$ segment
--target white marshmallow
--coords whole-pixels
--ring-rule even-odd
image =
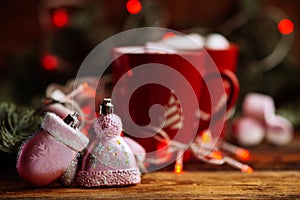
[[[242,117],[234,121],[233,125],[234,133],[239,144],[246,146],[254,146],[260,144],[263,140],[265,136],[265,134],[264,125],[259,121],[250,117]]]
[[[203,48],[204,44],[204,39],[201,35],[196,33],[192,33],[185,36],[180,36],[182,35],[172,37],[159,41],[159,43],[170,47],[177,50],[200,50]]]
[[[293,138],[293,127],[291,123],[288,120],[281,116],[274,116],[274,117],[267,120],[267,132],[266,137],[267,141],[275,145],[281,146],[286,145],[291,142],[291,141]]]
[[[145,47],[146,45],[146,49],[145,50],[149,53],[177,53],[177,50],[167,45],[163,44],[159,42],[146,42]]]
[[[259,120],[265,121],[269,118],[272,118],[275,114],[275,107],[273,99],[270,96],[256,93],[249,93],[245,98],[243,104],[243,113],[246,115],[251,116]]]
[[[229,42],[223,35],[215,33],[214,33],[207,35],[205,42],[205,47],[209,49],[216,50],[220,50],[229,48],[230,44]]]

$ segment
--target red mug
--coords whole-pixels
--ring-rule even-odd
[[[153,105],[159,104],[165,107],[165,122],[161,128],[168,134],[170,138],[186,144],[190,143],[196,135],[193,135],[194,132],[201,134],[205,129],[210,129],[213,134],[212,137],[224,137],[221,134],[226,113],[234,106],[238,96],[239,90],[239,83],[234,73],[230,70],[223,68],[219,70],[212,61],[205,50],[193,51],[182,51],[175,53],[164,53],[148,51],[143,47],[135,46],[129,47],[118,47],[113,49],[114,60],[111,65],[114,78],[114,85],[119,87],[115,93],[113,100],[116,107],[116,113],[120,116],[123,121],[125,133],[132,136],[126,127],[127,122],[131,120],[140,126],[145,126],[150,123],[152,119],[149,115],[149,110]],[[197,100],[197,108],[184,107],[190,109],[183,117],[179,117],[179,124],[175,116],[180,115],[184,112],[180,103],[189,104],[192,97],[189,96],[179,99],[176,93],[179,90],[183,91],[189,88],[180,88],[180,83],[173,74],[161,75],[161,71],[157,70],[156,74],[152,74],[146,70],[139,70],[139,77],[136,77],[135,68],[143,69],[146,65],[155,69],[168,68],[177,72],[187,80]],[[161,85],[155,82],[142,85],[131,94],[129,90],[130,81],[137,79],[142,79],[139,83],[152,76],[158,76],[173,80],[175,89]],[[153,139],[134,135],[133,138],[140,143],[148,152],[157,150],[156,145],[153,145]],[[122,101],[127,98],[130,98],[129,105],[122,105]],[[184,129],[184,134],[176,135],[178,129]],[[129,109],[130,118],[125,113],[125,109]],[[210,99],[212,90],[214,93],[214,100]],[[196,124],[196,131],[191,129],[195,128],[192,123]],[[168,107],[172,102],[174,106]],[[198,115],[200,112],[200,120]]]
[[[239,46],[233,43],[230,43],[229,47],[224,49],[217,49],[205,48],[206,53],[205,65],[204,67],[208,74],[212,74],[208,71],[215,68],[212,65],[216,66],[220,72],[224,82],[224,86],[227,94],[228,94],[227,101],[227,113],[231,113],[234,107],[238,97],[239,91],[239,83],[235,74],[238,60]],[[226,122],[224,125],[222,120],[214,120],[213,118],[215,126],[212,126],[210,131],[214,135],[214,128],[218,127],[223,125],[224,127],[221,133],[220,138],[224,138]],[[201,98],[202,104],[202,110],[206,111],[209,106],[209,102],[207,102],[207,99]],[[199,126],[200,133],[206,130],[207,124],[202,122]],[[204,89],[204,97],[208,93],[207,89]],[[234,91],[232,91],[232,87],[234,87]],[[218,114],[215,114],[217,119]],[[216,138],[216,135],[212,136]]]
[[[231,43],[228,48],[224,49],[217,49],[205,48],[206,51],[210,57],[216,65],[220,71],[229,70],[233,72],[234,74],[236,71],[237,64],[238,58],[239,49],[238,45]]]

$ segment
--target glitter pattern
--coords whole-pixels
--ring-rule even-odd
[[[89,139],[77,129],[75,129],[69,126],[59,117],[53,113],[48,112],[45,117],[42,123],[42,128],[50,133],[55,139],[71,148],[72,149],[76,151],[81,151],[88,145]]]
[[[80,154],[78,153],[77,155],[72,161],[69,166],[68,166],[63,174],[60,179],[61,184],[65,186],[70,186],[73,182],[75,178],[78,165],[79,157],[80,159]]]
[[[77,180],[80,184],[80,185],[88,187],[103,186],[115,186],[132,185],[140,183],[141,179],[140,176],[140,172],[138,168],[134,168],[136,169],[119,170],[109,171],[81,171],[77,173]]]
[[[112,114],[104,115],[100,115],[98,119],[96,121],[94,125],[94,131],[101,137],[108,137],[119,136],[122,130],[122,123],[120,117],[119,118],[116,114],[110,113]]]
[[[91,151],[90,154],[89,163],[86,163],[86,167],[89,167],[95,170],[97,169],[106,170],[116,169],[123,168],[129,168],[136,165],[133,153],[130,151],[130,147],[125,143],[120,136],[117,137],[112,139],[108,141],[104,142],[101,140],[96,143],[94,147]],[[98,165],[101,164],[101,167],[96,165]]]
[[[76,179],[80,185],[88,187],[101,186],[118,186],[131,185],[140,183],[141,175],[133,153],[129,147],[120,135],[122,128],[122,123],[120,118],[116,114],[110,113],[112,114],[102,115],[95,121],[94,128],[98,138],[90,145],[85,153],[81,167],[81,168],[77,173],[77,177]]]

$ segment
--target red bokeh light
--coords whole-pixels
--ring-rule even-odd
[[[140,12],[142,8],[142,5],[140,1],[138,0],[129,0],[126,5],[127,11],[131,14],[136,14]]]
[[[292,21],[288,19],[282,19],[278,24],[278,29],[280,33],[285,35],[290,34],[294,31],[294,25]]]
[[[43,68],[49,71],[57,69],[58,65],[58,60],[56,56],[49,54],[44,56],[43,55],[42,62]]]
[[[56,10],[55,10],[52,16],[52,21],[53,25],[59,28],[61,28],[67,25],[69,21],[69,15],[66,9],[58,9]]]

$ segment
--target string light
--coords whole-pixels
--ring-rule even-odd
[[[202,139],[201,137],[203,143],[207,144],[211,142],[212,137],[210,132],[207,128],[207,130],[203,131],[202,135]]]
[[[57,69],[58,65],[58,60],[56,56],[51,54],[46,54],[48,55],[44,55],[42,59],[42,64],[43,68],[49,71],[51,71]]]
[[[222,152],[218,151],[212,151],[211,154],[211,156],[215,159],[219,160],[223,159]]]
[[[175,164],[175,168],[174,171],[177,175],[178,174],[182,173],[182,165],[178,164]]]
[[[233,159],[229,157],[224,157],[225,160],[227,164],[228,164],[233,167],[237,168],[241,170],[241,172],[248,173],[253,173],[253,168],[251,166],[238,162],[238,161]]]
[[[52,16],[52,22],[55,27],[60,28],[64,27],[68,24],[69,20],[69,15],[66,9],[58,9],[56,10],[55,10]]]
[[[254,171],[252,167],[248,165],[242,163],[230,157],[225,153],[215,146],[210,146],[213,141],[210,130],[205,130],[202,134],[196,137],[194,142],[188,146],[180,142],[172,140],[172,142],[167,134],[163,131],[158,131],[159,137],[157,135],[153,138],[159,141],[157,147],[156,158],[146,158],[144,163],[151,164],[160,164],[165,163],[170,159],[167,157],[172,157],[177,150],[176,161],[174,168],[174,173],[179,174],[183,172],[183,159],[184,153],[187,149],[197,158],[207,163],[219,165],[227,164],[233,167],[241,170],[241,172],[247,173],[251,173]],[[223,144],[219,147],[228,152],[233,153],[240,158],[246,160],[250,158],[250,152],[247,150],[228,143],[223,141]],[[206,144],[207,141],[210,141],[210,143]],[[157,128],[152,128],[155,130]]]
[[[245,173],[253,173],[253,168],[247,165],[244,165],[241,167],[241,171]]]
[[[183,156],[184,152],[185,151],[182,150],[178,151],[176,159],[176,162],[174,170],[175,173],[178,174],[182,173],[183,169]]]
[[[232,144],[230,144],[224,141],[222,144],[221,148],[236,155],[238,158],[244,161],[248,161],[250,158],[250,151],[246,149],[239,147],[236,146]]]
[[[142,5],[140,1],[138,0],[130,0],[128,1],[127,2],[126,7],[128,12],[131,14],[137,14],[141,11],[142,7]]]
[[[250,158],[250,152],[247,150],[242,148],[238,148],[236,152],[236,154],[240,159],[244,161],[248,161]]]
[[[281,34],[286,35],[291,34],[294,30],[294,25],[292,21],[288,19],[282,19],[278,24],[278,29]]]

